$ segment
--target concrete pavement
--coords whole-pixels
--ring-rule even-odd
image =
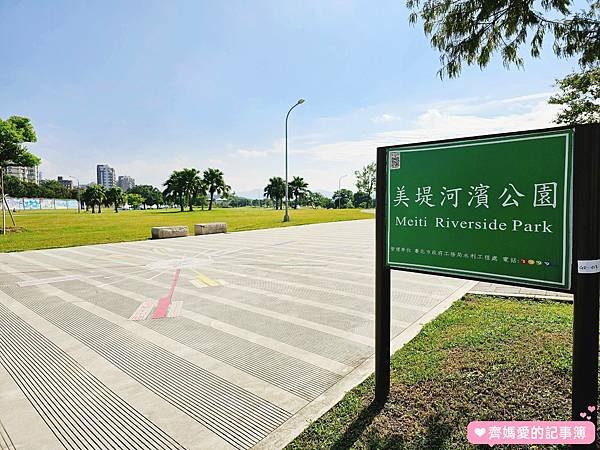
[[[0,254],[0,448],[34,449],[81,448],[229,449],[280,448],[372,372],[374,339],[374,220],[363,220],[195,237]],[[393,346],[394,350],[418,333],[420,327],[473,287],[474,282],[394,271],[393,276]]]

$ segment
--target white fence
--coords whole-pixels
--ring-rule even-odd
[[[78,201],[75,199],[58,199],[36,198],[18,198],[6,197],[8,207],[12,210],[25,210],[48,209],[78,209]]]

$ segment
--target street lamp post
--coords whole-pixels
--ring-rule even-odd
[[[290,108],[286,116],[285,123],[285,213],[283,221],[285,222],[289,222],[288,205],[288,119],[291,112],[295,107],[305,102],[302,98],[297,101],[297,103]]]
[[[78,215],[81,211],[81,207],[80,188],[80,183],[78,178],[73,176],[69,176],[69,177],[74,179],[77,180],[77,189],[78,207]]]
[[[343,175],[339,177],[338,184],[338,209],[341,209],[341,180],[347,176],[348,175]]]

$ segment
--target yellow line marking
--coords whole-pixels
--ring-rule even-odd
[[[191,280],[190,283],[196,287],[199,288],[203,288],[207,287],[206,285],[202,283],[197,280]]]
[[[201,273],[197,271],[195,271],[197,280],[198,280],[204,283],[205,285],[210,286],[219,286],[220,284],[216,281]]]

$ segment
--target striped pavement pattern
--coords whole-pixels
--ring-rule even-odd
[[[0,399],[0,449],[70,448],[226,449],[277,448],[285,444],[313,417],[307,414],[333,405],[348,388],[369,374],[360,368],[371,359],[374,349],[374,221],[368,220],[215,235],[47,250],[0,255],[0,385],[11,395]],[[473,285],[458,279],[394,272],[392,335],[399,339],[444,305],[460,296]],[[19,420],[3,407],[3,401],[20,405]],[[26,431],[40,421],[48,428],[34,435]]]

